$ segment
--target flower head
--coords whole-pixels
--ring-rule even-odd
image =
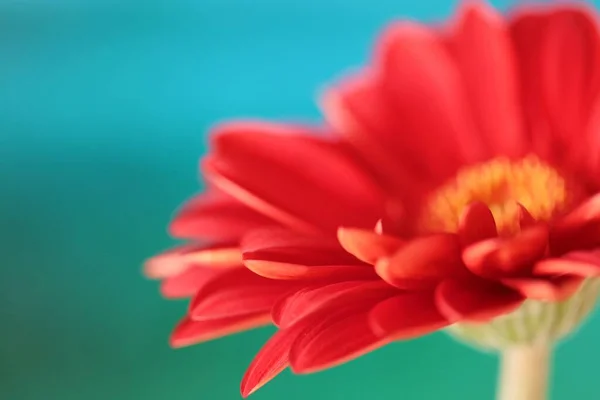
[[[392,24],[379,41],[371,64],[360,73],[332,87],[323,97],[323,109],[332,133],[310,128],[243,122],[220,126],[213,137],[213,150],[203,163],[203,174],[236,206],[183,213],[178,226],[187,226],[194,239],[237,227],[227,239],[236,250],[236,265],[226,273],[214,271],[220,257],[211,258],[213,278],[199,273],[182,252],[177,254],[176,272],[202,275],[202,282],[186,293],[196,292],[185,324],[209,324],[228,319],[270,315],[279,329],[254,359],[242,383],[242,394],[247,396],[289,365],[297,373],[313,372],[337,365],[393,341],[415,337],[446,328],[466,339],[492,347],[563,337],[582,320],[596,300],[600,270],[600,101],[600,35],[594,13],[575,6],[530,7],[505,19],[479,2],[465,5],[449,25],[439,29],[402,21]],[[206,231],[204,219],[213,225]]]

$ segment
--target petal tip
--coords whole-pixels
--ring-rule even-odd
[[[180,337],[179,329],[175,327],[175,329],[170,336],[168,342],[169,346],[173,349],[178,349],[192,345],[189,341],[184,338]]]
[[[480,241],[496,237],[498,235],[497,226],[493,215],[489,207],[485,204],[481,202],[475,202],[470,204],[469,204],[460,217],[459,225],[459,229],[462,245],[468,245]]]
[[[184,267],[177,259],[174,255],[163,254],[161,255],[155,256],[148,259],[144,262],[142,267],[143,275],[150,279],[163,279],[181,272]]]
[[[240,389],[240,393],[242,398],[247,398],[257,390],[257,388],[252,387],[248,385],[246,380],[246,376],[245,375],[241,383]]]

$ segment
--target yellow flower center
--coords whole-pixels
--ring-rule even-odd
[[[519,230],[520,203],[537,220],[548,220],[571,204],[575,193],[561,174],[534,156],[529,156],[517,161],[513,161],[503,158],[494,159],[488,162],[467,167],[459,171],[455,177],[435,191],[426,203],[419,226],[425,231],[430,232],[439,231],[454,232],[458,230],[460,217],[467,206],[475,201],[485,203],[490,209],[495,219],[500,234],[512,234]]]

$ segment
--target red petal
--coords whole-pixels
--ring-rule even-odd
[[[276,301],[295,287],[293,282],[272,280],[261,277],[244,268],[239,268],[222,274],[204,285],[196,294],[190,305],[189,315],[194,320],[200,320],[215,319],[260,312],[269,312]]]
[[[245,263],[246,267],[259,275],[270,279],[285,280],[336,279],[375,279],[375,274],[372,270],[368,270],[364,267],[350,266],[307,266],[288,263],[265,260],[254,260],[248,259]]]
[[[392,285],[405,289],[434,288],[441,280],[454,277],[469,276],[468,272],[464,267],[460,259],[460,245],[456,235],[446,234],[439,234],[413,240],[407,243],[390,258],[380,260],[376,265],[375,270],[381,278]]]
[[[436,290],[436,303],[439,310],[450,322],[459,322],[463,321],[478,322],[486,322],[498,316],[512,312],[521,305],[523,298],[520,294],[499,284],[479,279],[473,279],[471,280],[451,280],[445,281],[438,286]]]
[[[558,225],[561,229],[575,228],[587,223],[600,220],[600,194],[596,194],[588,199],[568,214],[568,215],[561,219]]]
[[[419,25],[408,23],[396,23],[388,29],[380,40],[379,47],[375,62],[381,75],[381,83],[385,91],[386,100],[392,104],[396,119],[401,127],[400,131],[387,132],[386,148],[396,156],[413,164],[419,169],[432,172],[434,177],[443,180],[455,173],[456,169],[466,161],[481,160],[485,154],[476,134],[467,105],[467,99],[463,90],[464,84],[456,67],[440,36],[430,29]]]
[[[480,241],[493,238],[497,236],[497,230],[495,221],[493,215],[488,206],[480,202],[476,202],[469,205],[465,210],[461,216],[459,230],[462,245],[467,246]]]
[[[326,306],[333,301],[343,300],[349,296],[354,296],[358,293],[363,293],[367,290],[371,290],[376,293],[383,291],[390,291],[391,289],[387,283],[379,281],[378,282],[360,281],[350,281],[330,284],[320,284],[307,287],[282,298],[274,305],[272,310],[273,320],[279,327],[286,327],[303,317],[322,307]]]
[[[519,212],[519,225],[522,231],[523,230],[533,227],[537,222],[525,207],[519,203],[518,202]]]
[[[295,372],[310,372],[331,366],[357,356],[374,347],[376,343],[383,344],[382,339],[375,337],[366,323],[366,311],[378,302],[390,296],[394,291],[390,287],[378,289],[373,284],[356,287],[355,291],[349,291],[339,295],[336,300],[323,303],[325,306],[305,316],[289,326],[278,331],[261,350],[250,367],[242,383],[242,395],[247,396],[263,385],[284,369],[290,361]],[[365,322],[362,326],[359,321]]]
[[[294,344],[290,353],[290,359],[293,371],[297,373],[313,373],[345,363],[387,344],[391,340],[376,336],[370,328],[366,311],[358,311],[342,316],[334,315],[319,322],[318,328],[308,327],[297,340]]]
[[[387,257],[393,254],[404,243],[401,239],[361,229],[345,228],[342,227],[338,229],[338,241],[345,250],[366,263],[373,264],[381,257]]]
[[[543,301],[562,301],[567,299],[577,291],[583,282],[583,278],[574,276],[559,276],[561,277],[539,278],[516,278],[502,279],[501,283],[513,289],[522,294],[525,298]]]
[[[375,278],[376,276],[371,266],[363,263],[347,252],[334,239],[317,235],[305,236],[281,229],[255,231],[245,237],[242,243],[244,262],[246,266],[257,274],[271,279],[306,279],[340,277],[347,280],[355,278]]]
[[[404,293],[392,298],[386,300],[380,303],[372,309],[369,315],[370,324],[376,334],[382,337],[391,337],[395,340],[407,339],[424,335],[440,329],[450,324],[445,317],[440,314],[435,304],[433,292],[426,291],[424,292],[416,292]]]
[[[197,267],[191,267],[180,274],[166,278],[161,284],[160,290],[163,296],[167,298],[185,298],[193,296],[199,289],[219,275],[227,273],[228,269],[221,269]]]
[[[292,345],[304,327],[300,325],[296,325],[289,328],[280,330],[269,339],[257,354],[248,368],[241,382],[241,395],[245,398],[259,389],[289,366],[289,352]]]
[[[592,252],[575,252],[569,253],[560,258],[551,258],[540,261],[535,265],[533,270],[534,274],[551,275],[573,275],[583,277],[596,277],[600,276],[600,254],[597,250]]]
[[[367,266],[343,249],[335,238],[324,236],[299,234],[290,230],[274,228],[271,229],[267,228],[253,231],[246,235],[242,242],[242,250],[245,257],[259,254],[269,254],[285,261],[296,261],[300,264],[307,265],[328,265],[334,263]]]
[[[350,156],[344,144],[315,136],[315,130],[262,123],[235,123],[219,127],[213,138],[214,154],[205,161],[204,166],[207,176],[217,187],[264,214],[301,229],[335,231],[339,225],[344,223],[362,227],[372,227],[381,213],[383,202],[382,194],[378,187],[364,171],[361,164]]]
[[[386,209],[386,214],[382,218],[378,220],[374,228],[374,232],[378,234],[399,238],[407,236],[413,233],[414,228],[410,225],[415,223],[411,221],[417,217],[408,213],[408,203],[401,205],[399,201],[395,202],[388,202]],[[400,197],[399,195],[393,194],[394,198]],[[422,202],[422,197],[417,200]],[[413,196],[415,195],[413,191]]]
[[[270,315],[267,313],[258,313],[233,317],[203,321],[193,321],[187,317],[182,320],[176,327],[171,336],[170,342],[171,346],[176,348],[188,346],[215,339],[232,334],[266,325],[270,323]]]
[[[518,98],[518,82],[515,58],[508,30],[501,16],[483,2],[469,2],[462,7],[450,38],[450,49],[463,78],[463,82],[478,129],[477,131],[484,141],[488,149],[496,154],[515,156],[522,155],[524,147],[524,136]]]
[[[595,148],[590,149],[586,140],[573,141],[573,137],[580,137],[589,119],[591,108],[595,105],[600,85],[600,43],[594,12],[583,7],[571,5],[555,7],[538,12],[527,11],[518,16],[511,25],[511,32],[520,64],[524,110],[529,124],[529,130],[533,135],[534,152],[543,156],[563,160],[570,163],[585,163],[588,158],[586,154],[597,152]]]
[[[202,266],[212,268],[227,268],[238,267],[242,265],[241,250],[236,246],[226,245],[222,244],[202,245],[194,245],[196,244],[177,247],[151,258],[144,264],[144,271],[147,276],[154,279],[164,278],[177,275],[191,267],[198,266]]]
[[[581,170],[582,175],[586,178],[597,188],[600,183],[600,150],[600,137],[596,134],[600,129],[600,102],[596,102],[586,129],[586,134],[587,140],[582,140],[587,144],[586,149],[588,153],[579,159],[585,163]]]
[[[170,225],[170,232],[175,237],[189,239],[209,239],[214,240],[237,241],[248,231],[266,225],[273,225],[273,221],[249,208],[236,200],[219,192],[213,191],[194,197],[183,206]]]
[[[343,300],[333,302],[299,320],[296,324],[304,326],[303,330],[295,341],[290,351],[290,360],[293,371],[297,373],[310,373],[329,368],[347,362],[385,344],[390,340],[376,336],[371,329],[368,322],[368,312],[374,305],[394,294],[394,290],[386,290],[374,291],[370,288],[363,291],[355,291],[354,295],[346,295]]]
[[[507,239],[492,239],[476,243],[463,250],[463,260],[466,266],[474,273],[483,277],[490,277],[509,276],[519,274],[526,271],[530,271],[534,263],[546,254],[548,245],[548,229],[542,226],[537,226],[521,232],[515,237]]]
[[[543,98],[548,109],[548,116],[556,128],[562,135],[563,143],[572,144],[572,135],[579,133],[586,123],[592,107],[597,100],[600,87],[600,40],[595,12],[582,9],[559,10],[548,18],[544,42],[540,44],[542,51],[540,62],[542,67],[540,72],[543,85]]]
[[[550,232],[550,245],[551,255],[559,256],[571,251],[592,249],[600,246],[600,193],[590,198],[552,226]]]
[[[371,161],[370,166],[377,174],[387,189],[393,190],[400,201],[406,202],[415,198],[420,198],[431,184],[425,170],[410,166],[404,157],[398,157],[390,148],[390,135],[396,135],[402,132],[402,125],[392,105],[385,96],[383,86],[369,71],[364,71],[362,74],[334,87],[329,89],[323,97],[322,106],[328,121],[367,161]]]

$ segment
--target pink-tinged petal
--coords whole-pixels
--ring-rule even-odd
[[[226,318],[203,321],[194,321],[186,317],[177,325],[170,338],[170,345],[175,348],[188,346],[208,341],[243,331],[267,325],[271,322],[269,313],[258,313]]]
[[[266,225],[274,225],[273,221],[251,209],[240,202],[216,190],[213,190],[207,193],[196,196],[183,205],[170,225],[170,233],[176,238],[227,241],[237,241],[248,231]]]
[[[414,233],[414,227],[413,227],[416,216],[408,212],[410,208],[411,213],[414,209],[406,206],[410,203],[401,205],[397,202],[393,203],[388,203],[386,210],[386,215],[379,219],[375,225],[374,230],[377,234],[400,238],[407,237]],[[423,198],[418,198],[419,203]]]
[[[259,389],[271,380],[289,366],[289,352],[294,342],[303,329],[303,325],[295,325],[286,329],[282,329],[275,333],[265,344],[257,354],[248,368],[241,382],[241,395],[245,398]]]
[[[379,281],[374,282],[366,281],[348,281],[329,284],[317,284],[306,287],[280,299],[272,308],[272,314],[274,323],[281,327],[285,327],[289,326],[301,318],[335,301],[343,300],[349,296],[354,296],[358,293],[363,293],[370,290],[377,294],[383,291],[389,291],[393,290],[387,283]]]
[[[368,313],[376,304],[390,297],[396,291],[388,290],[374,291],[370,288],[365,288],[332,302],[299,320],[296,324],[304,326],[303,330],[295,341],[290,351],[290,362],[293,371],[297,373],[312,373],[347,362],[379,347],[389,342],[388,338],[382,338],[374,334],[369,324]]]
[[[482,241],[474,244],[464,249],[462,257],[465,264],[473,273],[483,277],[489,277],[514,276],[531,270],[535,262],[540,259],[546,254],[548,246],[548,232],[546,226],[537,226],[523,231],[516,236],[508,239],[499,238]]]
[[[417,24],[401,22],[391,25],[380,40],[375,62],[381,77],[385,99],[392,105],[397,121],[401,122],[401,131],[388,132],[386,146],[397,157],[411,161],[417,168],[431,172],[433,177],[444,180],[453,174],[458,167],[469,161],[482,160],[486,155],[478,136],[475,132],[464,91],[462,78],[443,40],[438,33],[428,28]]]
[[[148,259],[144,264],[144,273],[148,278],[155,279],[160,279],[178,275],[189,268],[191,266],[189,262],[184,262],[185,256],[188,252],[193,250],[196,246],[188,245],[174,248]]]
[[[261,213],[299,229],[334,232],[341,223],[364,227],[372,227],[381,213],[383,205],[383,193],[357,160],[349,152],[346,144],[314,135],[320,132],[305,128],[300,128],[264,123],[233,123],[218,127],[213,136],[213,151],[203,164],[205,174],[213,184]]]
[[[263,229],[265,230],[254,231],[243,238],[242,245],[244,264],[258,275],[273,279],[302,279],[333,278],[338,277],[347,280],[355,278],[375,279],[376,275],[372,267],[364,263],[345,251],[335,239],[330,237],[306,236],[281,229]]]
[[[374,230],[376,233],[381,235],[384,234],[385,226],[384,228],[384,223],[383,219],[379,219],[377,222]],[[338,232],[338,241],[339,239],[339,230]]]
[[[518,156],[523,154],[525,139],[519,105],[518,79],[514,53],[508,28],[500,15],[484,2],[470,1],[461,8],[457,20],[450,33],[449,44],[450,51],[462,76],[462,80],[477,127],[477,131],[489,151],[497,155]]]
[[[450,280],[442,282],[436,289],[435,298],[438,309],[450,322],[486,322],[498,316],[512,312],[520,306],[524,299],[521,294],[502,285],[480,279],[472,279],[470,280]]]
[[[377,233],[373,231],[351,228],[346,228],[342,227],[338,229],[338,241],[345,250],[359,259],[369,264],[373,264],[379,259],[383,257],[389,257],[402,246],[404,242],[398,238]]]
[[[416,289],[433,288],[442,280],[450,278],[469,276],[470,274],[463,266],[460,257],[460,245],[458,237],[452,234],[437,234],[409,241],[389,259],[381,259],[374,268],[380,277],[390,284],[403,289]]]
[[[193,244],[176,247],[151,258],[144,264],[144,272],[147,277],[154,279],[159,279],[177,275],[191,267],[198,266],[202,266],[212,268],[230,268],[242,266],[242,255],[239,247],[227,244],[215,244],[199,245]]]
[[[376,334],[382,337],[391,337],[395,340],[402,340],[425,335],[449,325],[448,321],[437,309],[434,299],[434,294],[431,290],[421,292],[407,292],[383,301],[377,305],[370,311],[369,318],[370,323],[373,330]]]
[[[222,274],[227,273],[228,269],[209,268],[199,267],[191,267],[177,275],[165,278],[161,283],[160,290],[163,297],[176,299],[181,298],[187,298],[196,294],[198,290],[218,276]],[[239,269],[244,269],[241,265]]]
[[[415,226],[417,217],[414,213],[414,207],[410,206],[407,209],[406,204],[401,207],[397,204],[393,207],[388,207],[386,216],[378,220],[374,228],[374,232],[377,234],[402,240],[415,234]],[[422,201],[422,197],[416,197],[420,203]],[[411,213],[406,212],[410,209]]]
[[[502,284],[511,288],[520,293],[525,297],[529,299],[544,301],[551,301],[553,302],[566,300],[576,292],[583,282],[584,278],[566,275],[564,276],[541,278],[509,278],[500,280]]]
[[[560,258],[551,258],[540,261],[533,267],[533,273],[543,275],[572,275],[582,277],[596,277],[600,276],[600,252],[596,251],[590,252],[575,252],[569,253]]]
[[[459,227],[459,234],[462,246],[467,246],[480,241],[497,237],[497,227],[492,212],[485,204],[478,202],[469,205],[461,216]]]
[[[297,287],[295,282],[268,279],[257,275],[245,268],[239,268],[222,274],[204,285],[196,294],[190,304],[189,315],[195,321],[223,318],[261,312],[270,312],[272,306],[278,299]]]

